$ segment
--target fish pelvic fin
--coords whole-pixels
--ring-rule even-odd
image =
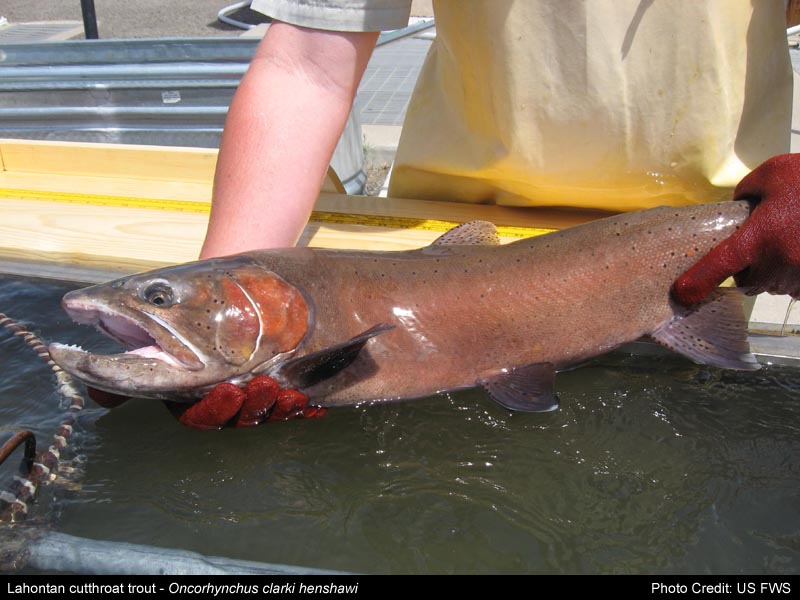
[[[550,412],[559,408],[559,401],[554,391],[555,369],[551,363],[536,363],[526,366],[508,369],[497,375],[483,379],[478,382],[494,401],[507,409],[524,412]]]
[[[697,363],[738,370],[757,370],[761,367],[750,352],[747,336],[747,329],[742,306],[743,294],[736,289],[718,289],[701,304],[689,310],[683,309],[674,303],[675,315],[651,334],[652,338],[661,345],[687,357]]]

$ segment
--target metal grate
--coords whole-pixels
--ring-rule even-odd
[[[408,38],[387,44],[376,49],[365,72],[356,101],[356,105],[362,124],[373,125],[402,125],[408,105],[409,100],[426,55],[431,44],[431,39]]]

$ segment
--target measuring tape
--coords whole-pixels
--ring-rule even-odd
[[[208,214],[211,206],[209,202],[144,198],[124,196],[85,194],[67,192],[43,191],[22,189],[0,188],[0,199],[10,199],[40,201],[108,207],[141,209]],[[461,224],[460,222],[420,218],[380,215],[366,215],[321,211],[313,211],[309,221],[334,225],[356,225],[397,229],[429,231],[443,233]],[[555,231],[555,229],[517,226],[497,226],[498,235],[502,237],[522,238],[538,236]]]

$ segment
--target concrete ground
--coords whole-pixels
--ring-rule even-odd
[[[100,38],[192,37],[197,36],[222,36],[239,35],[242,30],[218,22],[217,12],[222,8],[233,3],[222,0],[137,0],[133,2],[121,2],[117,0],[94,0]],[[63,0],[56,2],[49,0],[13,0],[0,7],[0,15],[5,16],[10,23],[69,20],[82,21],[80,0]]]

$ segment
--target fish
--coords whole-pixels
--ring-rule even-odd
[[[678,207],[663,207],[610,217],[549,234],[501,244],[494,224],[474,221],[452,229],[427,247],[405,251],[338,250],[303,247],[256,251],[164,268],[67,293],[62,306],[75,322],[95,326],[127,347],[126,353],[103,355],[55,342],[48,348],[56,364],[88,385],[114,394],[194,403],[222,381],[241,385],[259,375],[271,375],[281,386],[301,390],[313,405],[330,407],[427,397],[452,390],[481,387],[501,406],[516,411],[544,412],[556,409],[555,374],[645,336],[699,363],[743,371],[760,368],[748,347],[740,290],[717,291],[706,301],[687,310],[669,296],[673,281],[740,226],[750,214],[746,201]]]

